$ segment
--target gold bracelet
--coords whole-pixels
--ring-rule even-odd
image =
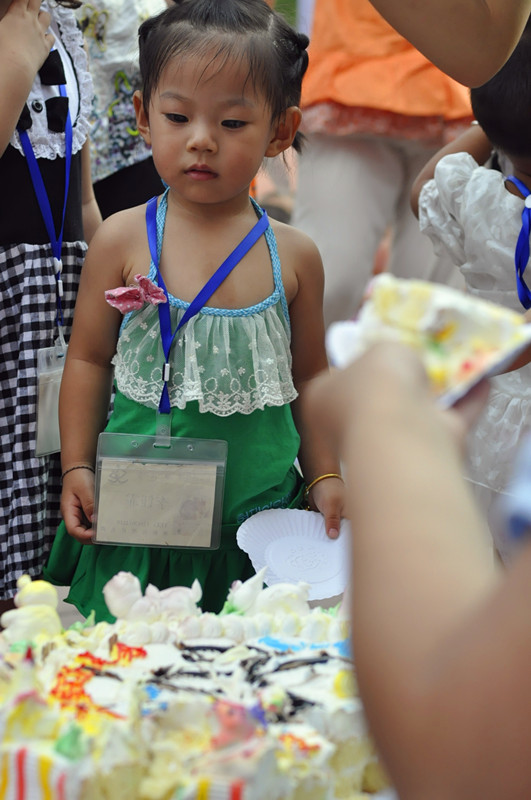
[[[341,475],[336,473],[328,473],[317,477],[312,481],[307,486],[304,492],[304,500],[306,505],[306,509],[310,510],[309,500],[309,496],[310,492],[315,485],[319,482],[325,479],[330,478],[337,478],[343,482],[343,479]]]

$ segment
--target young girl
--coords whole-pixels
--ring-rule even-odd
[[[67,340],[86,243],[100,220],[92,189],[86,143],[92,88],[81,37],[72,11],[61,4],[41,5],[40,0],[0,0],[0,192],[0,300],[2,323],[0,378],[2,401],[2,422],[0,428],[0,611],[11,606],[17,579],[24,571],[33,576],[39,575],[59,521],[60,467],[59,455],[39,455],[48,447],[37,448],[38,352],[55,346],[61,324],[62,339]],[[29,163],[34,155],[37,173],[44,185],[39,201]],[[51,224],[46,224],[40,206],[49,202]],[[58,304],[59,277],[62,281],[63,293]],[[62,271],[59,275],[59,257],[62,261]],[[40,427],[46,433],[46,419]]]
[[[146,205],[119,212],[104,222],[93,241],[84,268],[60,399],[63,481],[62,509],[65,523],[58,533],[45,575],[71,587],[68,599],[85,615],[95,608],[97,619],[107,618],[101,588],[119,569],[133,572],[145,586],[189,585],[197,577],[203,586],[202,608],[219,611],[231,581],[254,573],[246,555],[236,547],[236,527],[254,512],[273,507],[301,507],[305,493],[311,507],[324,513],[328,536],[336,537],[344,502],[338,462],[318,433],[300,424],[299,401],[310,378],[326,367],[322,313],[323,270],[317,248],[304,234],[274,221],[196,315],[177,334],[169,353],[168,395],[172,408],[171,435],[228,441],[220,550],[211,551],[100,545],[91,546],[95,461],[98,436],[106,422],[113,365],[116,383],[114,410],[106,431],[155,434],[165,368],[157,306],[148,304],[124,317],[104,300],[106,290],[156,278],[146,230]],[[157,170],[168,187],[158,202],[156,214],[160,272],[168,291],[172,333],[194,298],[224,260],[256,224],[263,212],[249,198],[249,186],[264,157],[276,157],[298,141],[300,86],[307,63],[307,37],[297,34],[262,0],[183,0],[140,27],[140,62],[143,90],[134,96],[139,130],[152,149]],[[298,455],[304,478],[293,465]]]
[[[412,204],[419,218],[421,230],[431,238],[436,247],[449,253],[461,270],[470,293],[523,312],[531,306],[531,296],[526,300],[527,273],[523,274],[526,264],[521,262],[521,277],[515,274],[522,217],[531,185],[531,84],[528,77],[531,64],[531,30],[529,24],[509,61],[499,73],[482,87],[471,90],[472,107],[478,122],[450,146],[439,152],[424,168],[413,187]],[[531,366],[524,366],[492,379],[488,405],[469,441],[469,476],[474,483],[477,496],[487,512],[496,493],[504,490],[522,432],[531,423]],[[496,170],[484,166],[495,147],[512,163],[516,181]],[[526,239],[529,247],[529,228]]]

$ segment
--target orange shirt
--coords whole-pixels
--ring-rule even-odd
[[[392,113],[415,116],[437,116],[452,120],[470,116],[469,90],[440,71],[400,35],[381,17],[368,0],[316,0],[309,52],[309,67],[303,81],[302,108],[322,102],[340,103],[344,106],[370,108]]]

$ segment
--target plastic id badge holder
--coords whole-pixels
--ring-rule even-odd
[[[37,354],[38,360],[38,391],[37,424],[36,457],[40,457],[61,451],[60,450],[59,415],[58,411],[59,403],[59,393],[67,350],[67,346],[57,343],[52,347],[39,349]]]
[[[158,446],[158,437],[104,432],[99,435],[96,465],[94,543],[103,544],[183,548],[218,549],[220,541],[223,495],[227,453],[227,441],[171,437],[165,447]]]

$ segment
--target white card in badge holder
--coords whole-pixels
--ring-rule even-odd
[[[58,342],[54,346],[39,349],[37,355],[38,385],[37,428],[36,455],[38,457],[60,452],[59,416],[59,394],[66,356],[67,346]]]
[[[106,432],[99,436],[96,470],[94,529],[93,541],[99,544],[114,544],[165,547],[216,549],[219,545],[227,442],[169,437],[167,447],[157,446],[157,437],[110,433]]]

